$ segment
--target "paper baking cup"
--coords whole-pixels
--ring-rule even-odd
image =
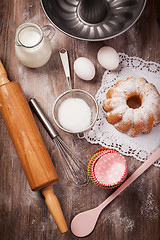
[[[92,155],[88,163],[88,168],[87,168],[90,179],[97,185],[104,188],[113,188],[119,186],[125,179],[127,175],[127,164],[125,158],[120,154],[116,151],[111,149],[102,148],[97,151],[93,154]]]

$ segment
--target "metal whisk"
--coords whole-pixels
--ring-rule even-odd
[[[64,170],[68,179],[73,181],[74,184],[78,186],[85,186],[87,185],[89,180],[88,179],[87,170],[85,164],[79,159],[77,157],[62,140],[55,129],[48,120],[42,111],[37,102],[35,99],[31,98],[29,101],[29,103],[31,107],[34,111],[41,122],[54,142],[57,148],[60,155],[60,159],[62,164],[64,168]]]

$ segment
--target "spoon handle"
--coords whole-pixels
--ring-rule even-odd
[[[147,159],[149,160],[147,160],[135,171],[124,183],[112,194],[101,204],[97,207],[100,213],[112,200],[113,200],[126,188],[134,181],[146,170],[157,160],[158,160],[159,157],[160,159],[160,148],[159,148]]]

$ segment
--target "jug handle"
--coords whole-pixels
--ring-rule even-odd
[[[46,25],[42,27],[43,33],[44,31],[45,36],[49,38],[49,40],[51,40],[55,34],[55,30],[53,26],[49,25]]]

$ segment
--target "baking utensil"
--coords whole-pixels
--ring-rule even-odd
[[[159,158],[160,158],[160,148],[159,148],[136,170],[119,188],[112,194],[101,204],[97,207],[93,209],[83,212],[79,214],[74,217],[71,223],[71,229],[74,235],[78,236],[79,237],[83,237],[89,235],[93,230],[95,226],[99,216],[102,210],[112,201],[126,188],[134,181],[146,170]]]
[[[75,155],[60,137],[55,129],[48,120],[35,99],[31,98],[29,102],[30,105],[36,114],[47,131],[51,138],[54,142],[57,148],[60,155],[60,159],[63,167],[64,167],[64,171],[68,178],[68,179],[73,181],[75,185],[80,186],[85,186],[88,184],[88,180],[86,167],[84,163]]]
[[[112,149],[103,148],[98,150],[91,156],[87,166],[88,174],[93,183],[100,187],[109,189],[117,187],[123,183],[127,175],[127,164],[125,159],[121,154],[116,151]]]
[[[54,103],[53,108],[53,117],[56,124],[59,128],[66,132],[70,133],[74,133],[78,134],[79,137],[84,137],[83,134],[80,133],[84,132],[83,133],[91,128],[94,124],[97,118],[98,114],[98,105],[96,101],[93,96],[89,93],[83,90],[79,89],[72,89],[71,79],[70,74],[69,63],[67,50],[63,48],[63,49],[60,50],[60,55],[63,66],[67,81],[68,85],[68,86],[70,90],[66,91],[59,96]],[[77,131],[74,131],[74,132],[64,128],[61,124],[58,118],[58,110],[60,106],[64,100],[68,99],[69,98],[79,98],[85,101],[88,105],[91,111],[91,122],[89,126],[81,131],[81,132]]]
[[[15,82],[10,82],[7,77],[7,74],[0,60],[0,110],[16,150],[29,183],[31,188],[33,191],[40,190],[44,196],[47,205],[61,232],[63,233],[68,230],[61,208],[57,198],[53,191],[53,187],[51,186],[54,182],[58,181],[58,176],[54,167],[51,159],[42,138],[35,121],[29,106],[22,90],[19,83]]]
[[[48,18],[55,27],[61,31],[69,36],[82,40],[93,41],[100,41],[110,39],[119,35],[123,33],[129,29],[139,18],[143,11],[147,0],[109,0],[76,0],[72,1],[60,0],[41,0],[42,9]]]

